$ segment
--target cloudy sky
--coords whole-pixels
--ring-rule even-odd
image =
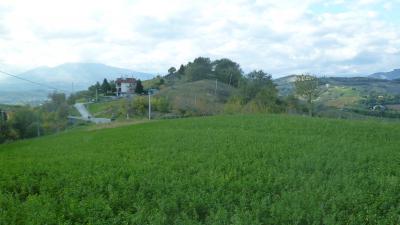
[[[93,0],[0,0],[0,69],[16,72],[40,66],[54,66],[68,62],[97,62],[144,72],[163,73],[171,66],[178,66],[198,56],[205,56],[215,59],[225,57],[238,62],[244,70],[262,69],[277,77],[294,73],[308,72],[321,75],[364,75],[379,71],[389,71],[400,66],[400,0],[383,1],[379,0],[334,0],[330,1],[318,0],[264,0],[260,1],[240,0],[183,0],[153,1],[115,0],[111,1]]]

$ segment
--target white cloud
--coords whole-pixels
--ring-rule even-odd
[[[3,65],[16,65],[23,69],[42,65],[53,66],[67,62],[86,61],[99,62],[146,72],[164,72],[171,66],[178,66],[198,56],[217,58],[227,57],[239,62],[246,71],[253,69],[263,69],[278,76],[300,72],[309,72],[332,75],[338,74],[369,73],[399,67],[398,60],[400,49],[400,39],[399,24],[393,25],[379,16],[383,13],[370,5],[381,4],[388,10],[391,6],[380,0],[336,1],[329,5],[323,1],[318,0],[292,1],[288,0],[274,1],[270,0],[256,1],[244,0],[226,1],[186,1],[182,0],[164,1],[131,1],[127,0],[103,1],[81,1],[75,0],[63,1],[41,0],[33,1],[25,0],[4,0],[0,4],[0,61]],[[329,11],[333,7],[343,7],[341,12]],[[314,8],[328,7],[327,11],[319,12]]]

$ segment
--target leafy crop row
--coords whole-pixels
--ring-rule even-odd
[[[400,126],[395,124],[317,119],[299,117],[254,115],[256,116],[224,116],[163,121],[111,129],[72,132],[26,141],[17,142],[0,146],[0,224],[215,224],[400,224]]]

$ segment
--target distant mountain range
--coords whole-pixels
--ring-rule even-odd
[[[41,67],[30,70],[19,75],[21,77],[38,82],[53,86],[70,90],[73,84],[75,90],[79,90],[86,89],[88,86],[93,84],[97,81],[101,82],[104,78],[113,79],[123,76],[128,77],[133,77],[144,80],[150,79],[155,76],[147,73],[134,71],[127,69],[109,66],[104,64],[94,63],[67,63],[54,67]],[[16,82],[15,78],[12,82]],[[33,86],[29,82],[28,85]],[[33,87],[36,89],[39,87]]]
[[[109,66],[104,64],[96,63],[68,63],[53,67],[39,67],[20,74],[17,76],[36,82],[43,84],[44,86],[37,85],[11,77],[7,77],[0,81],[0,103],[8,103],[12,102],[17,103],[23,103],[27,102],[40,101],[45,99],[48,93],[54,91],[54,89],[46,88],[46,86],[53,87],[66,92],[85,90],[91,85],[98,81],[101,82],[105,78],[112,80],[119,77],[134,77],[138,79],[145,80],[153,78],[154,75],[146,73],[134,71],[127,69]],[[39,95],[30,95],[32,98],[27,99],[26,95],[22,95],[18,96],[16,93],[23,93],[42,93]]]
[[[384,79],[391,80],[400,79],[400,69],[396,69],[390,72],[380,72],[369,75],[369,77],[374,78],[380,79]]]

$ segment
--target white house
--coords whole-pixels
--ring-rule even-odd
[[[116,82],[117,96],[122,96],[126,95],[133,94],[135,90],[137,81],[136,80],[135,78],[117,78]]]

